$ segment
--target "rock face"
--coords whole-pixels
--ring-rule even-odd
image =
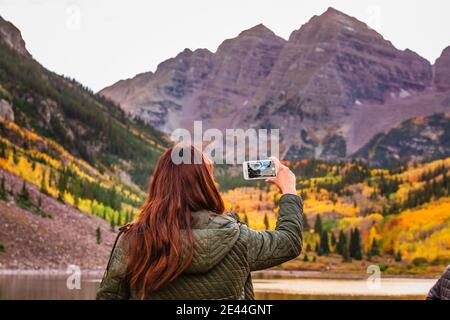
[[[0,117],[3,118],[8,121],[14,121],[14,113],[11,104],[7,101],[3,99],[0,99]]]
[[[25,43],[21,35],[21,32],[11,23],[5,20],[0,16],[0,40],[7,44],[10,47],[15,50],[22,55],[31,58],[30,54],[25,47]]]
[[[48,70],[27,53],[19,31],[10,23],[0,19],[0,116],[9,120],[16,120],[17,124],[57,142],[73,156],[99,167],[105,165],[114,170],[122,170],[131,175],[134,183],[143,186],[147,185],[148,173],[153,169],[155,161],[164,149],[166,143],[161,133],[151,128],[145,128],[145,133],[140,125],[132,122],[127,118],[121,109],[111,102],[94,95],[77,82],[58,75]],[[25,146],[22,135],[13,135],[14,143]],[[117,160],[113,169],[108,154]],[[6,135],[3,129],[2,135]]]
[[[263,25],[258,25],[253,28],[242,32],[238,37],[224,41],[215,53],[202,49],[192,51],[187,49],[175,57],[160,64],[154,74],[150,72],[138,75],[132,79],[121,81],[114,85],[102,90],[101,94],[115,101],[119,102],[122,108],[133,116],[137,116],[157,127],[167,132],[179,127],[189,127],[193,120],[206,119],[209,126],[217,126],[221,128],[232,120],[235,115],[243,106],[247,105],[263,81],[269,75],[278,56],[286,41],[278,37]]]
[[[434,67],[435,74],[434,77],[434,83],[437,89],[441,91],[446,91],[450,90],[450,46],[444,49],[440,57],[436,61]]]
[[[194,120],[203,120],[204,126],[219,128],[279,128],[282,140],[281,150],[287,158],[314,157],[326,159],[340,159],[348,157],[365,145],[377,133],[384,132],[412,117],[429,115],[436,112],[449,111],[450,104],[441,103],[445,97],[447,68],[450,64],[444,56],[436,64],[434,82],[441,92],[429,92],[433,86],[433,71],[429,62],[410,50],[399,51],[392,44],[362,22],[330,7],[324,14],[314,17],[300,28],[292,33],[288,41],[283,40],[261,24],[239,34],[236,38],[224,41],[215,54],[205,50],[185,51],[159,65],[155,73],[145,73],[128,80],[121,81],[103,90],[99,93],[119,103],[121,107],[134,116],[139,117],[167,133],[178,127],[190,128]]]
[[[253,104],[255,117],[249,117],[250,121],[261,126],[279,127],[283,128],[288,158],[305,157],[318,157],[326,159],[343,158],[353,150],[347,146],[352,133],[358,129],[358,123],[353,121],[360,105],[371,104],[383,104],[392,98],[415,94],[423,91],[432,82],[432,71],[429,62],[409,50],[403,51],[398,50],[376,32],[363,23],[331,8],[319,16],[315,16],[298,30],[292,33],[271,73],[261,88]]]
[[[388,41],[384,40],[382,36],[363,23],[338,11],[330,8],[323,15],[314,17],[298,30],[292,33],[264,89],[266,99],[277,97],[279,88],[284,88],[286,99],[300,96],[313,104],[328,107],[339,106],[352,106],[356,100],[362,101],[367,100],[382,103],[392,93],[397,93],[402,90],[420,91],[430,84],[432,76],[430,63],[410,50],[399,51]],[[269,87],[274,84],[278,84],[276,89],[272,92]]]
[[[416,117],[406,121],[385,133],[381,133],[372,138],[370,142],[355,155],[369,160],[372,165],[382,167],[392,167],[406,162],[411,160],[420,162],[450,157],[450,113],[439,113],[426,117]]]

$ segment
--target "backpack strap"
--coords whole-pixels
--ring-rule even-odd
[[[132,227],[132,223],[129,223],[119,228],[118,231],[119,231],[114,242],[109,258],[106,269],[105,270],[102,279],[101,284],[103,284],[103,282],[107,275],[109,271],[113,255],[114,252],[119,239],[122,234],[126,232]]]

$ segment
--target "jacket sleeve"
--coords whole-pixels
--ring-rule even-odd
[[[302,234],[302,226],[303,204],[302,200],[299,196],[291,194],[284,194],[279,201],[280,209],[275,231],[256,231],[248,228],[248,259],[251,271],[259,270],[272,267],[297,257],[301,253],[303,237]]]
[[[124,242],[122,238],[112,253],[111,260],[109,266],[98,290],[96,296],[97,300],[128,300],[130,296],[129,287],[128,283],[125,277],[126,267],[126,257],[124,253]]]
[[[445,271],[435,284],[430,290],[427,296],[427,300],[443,300],[450,299],[450,264]]]
[[[440,278],[430,290],[428,294],[426,299],[429,300],[440,300],[440,290],[442,282],[442,278]]]

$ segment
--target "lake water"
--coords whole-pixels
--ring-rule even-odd
[[[369,284],[363,279],[325,279],[293,278],[287,279],[277,278],[275,279],[254,279],[254,286],[257,299],[301,299],[305,300],[312,299],[423,299],[437,279],[395,278],[383,278],[378,286]],[[67,290],[65,275],[30,275],[9,274],[0,276],[0,300],[11,299],[45,299],[54,300],[63,299],[67,300],[76,299],[94,299],[96,290],[100,282],[99,278],[82,276],[81,289]]]

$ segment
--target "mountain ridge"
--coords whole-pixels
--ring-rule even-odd
[[[33,58],[26,48],[25,42],[22,37],[20,30],[14,26],[11,22],[7,21],[0,16],[0,38],[9,46],[24,56],[28,58]]]
[[[129,114],[155,126],[167,134],[178,127],[191,128],[193,120],[203,120],[203,128],[280,128],[282,138],[281,145],[282,153],[289,158],[318,158],[336,160],[349,158],[375,135],[389,130],[407,119],[450,110],[442,103],[447,93],[448,59],[440,59],[435,66],[410,49],[400,50],[394,47],[390,41],[364,23],[333,8],[329,8],[325,13],[313,17],[298,29],[293,31],[286,41],[261,24],[240,32],[238,36],[224,41],[215,52],[194,50],[184,51],[178,55],[159,64],[157,70],[145,78],[141,75],[101,90],[99,94],[115,101]],[[368,130],[359,126],[357,118],[365,117],[367,113],[382,125],[373,126],[380,131]],[[399,110],[391,113],[397,118],[384,121],[384,116],[370,111],[378,108],[384,111]],[[407,98],[411,106],[408,110],[402,100]],[[439,74],[437,83],[434,74]],[[423,101],[430,104],[424,106]]]
[[[57,74],[48,70],[33,58],[27,51],[19,30],[10,23],[0,19],[0,82],[0,115],[8,115],[6,120],[12,120],[20,126],[55,141],[73,155],[87,161],[90,165],[127,172],[137,184],[144,188],[149,174],[158,156],[165,149],[166,140],[162,134],[150,127],[128,119],[120,108],[110,100],[97,95],[74,80]],[[10,39],[14,39],[17,45],[13,45]],[[152,140],[153,144],[147,142]]]
[[[143,93],[139,107],[163,125],[167,124],[165,117],[195,112],[191,117],[204,116],[209,125],[228,125],[233,121],[239,125],[251,119],[256,127],[284,126],[282,144],[296,157],[321,157],[332,160],[344,159],[349,153],[382,167],[396,166],[392,169],[373,168],[360,161],[295,160],[285,162],[298,177],[297,186],[305,205],[305,223],[311,225],[322,216],[326,233],[305,232],[305,252],[298,269],[335,270],[341,260],[331,240],[333,262],[324,261],[319,245],[322,237],[335,236],[342,230],[348,235],[358,228],[361,232],[362,252],[369,257],[360,263],[362,273],[368,263],[375,262],[394,272],[423,273],[423,269],[411,269],[417,260],[439,270],[449,262],[449,188],[448,177],[450,158],[422,164],[403,162],[432,160],[434,156],[445,158],[449,148],[449,119],[450,93],[446,90],[448,50],[433,68],[439,78],[429,77],[430,65],[415,57],[411,52],[399,53],[381,41],[381,47],[361,47],[348,36],[354,31],[346,29],[338,36],[339,44],[346,44],[339,61],[335,59],[336,43],[325,42],[325,46],[303,46],[302,52],[292,43],[284,54],[287,42],[262,25],[222,44],[218,55],[205,49],[187,50],[160,65],[156,73],[143,73],[137,78],[121,82],[124,96]],[[144,187],[156,161],[168,143],[163,135],[137,120],[132,120],[114,103],[93,93],[75,81],[49,71],[25,53],[17,31],[6,25],[11,35],[0,34],[0,187],[0,269],[64,269],[70,263],[86,269],[102,269],[106,264],[117,226],[132,221],[145,197]],[[218,180],[227,210],[235,211],[256,230],[266,230],[275,225],[278,190],[242,180],[240,169],[217,166]],[[375,74],[392,77],[377,91],[363,82],[357,84],[370,91],[353,92],[344,86],[352,64],[343,58],[357,49],[382,53],[373,59],[357,60],[362,66],[375,67]],[[283,79],[287,82],[306,84],[300,95],[297,85],[270,98],[261,85],[277,85],[286,73],[304,78]],[[381,57],[388,52],[393,60],[413,59],[417,66],[397,70]],[[351,101],[352,94],[379,98],[346,105],[331,100]],[[419,90],[405,89],[402,80],[409,79]],[[184,108],[197,102],[201,102],[201,110]],[[289,134],[304,142],[298,149],[297,140],[288,141]],[[153,100],[150,111],[147,104],[156,94],[159,100]],[[309,74],[300,74],[298,70],[315,70]],[[175,117],[170,124],[177,125],[181,121]],[[255,113],[243,114],[243,109],[251,109]],[[354,265],[345,263],[345,270]]]

